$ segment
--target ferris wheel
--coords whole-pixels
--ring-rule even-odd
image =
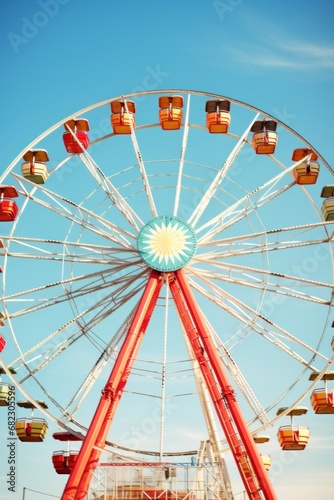
[[[90,482],[89,472],[97,466],[103,450],[112,457],[133,457],[152,457],[159,463],[168,458],[197,455],[197,464],[206,458],[223,466],[220,498],[233,499],[223,458],[226,449],[231,452],[250,499],[276,499],[264,462],[256,448],[262,432],[277,425],[279,419],[303,415],[307,400],[317,413],[334,413],[333,393],[331,387],[332,338],[334,201],[333,170],[319,152],[293,129],[274,116],[234,98],[199,91],[171,89],[123,95],[87,107],[57,123],[26,147],[7,168],[0,179],[0,229],[2,262],[1,323],[1,405],[6,404],[6,379],[26,398],[20,405],[35,410],[27,431],[26,417],[17,422],[17,433],[22,440],[43,441],[50,420],[60,428],[59,438],[83,440],[80,451],[72,461],[63,500],[84,498]],[[290,426],[281,427],[278,436],[282,449],[303,449],[308,444],[309,429]]]

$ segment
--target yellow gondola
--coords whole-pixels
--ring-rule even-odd
[[[45,439],[48,429],[48,425],[45,419],[41,418],[34,418],[33,412],[36,407],[29,401],[18,401],[17,404],[19,406],[27,409],[31,409],[31,414],[30,418],[18,418],[16,421],[16,433],[20,441],[25,442],[41,442]],[[38,401],[39,406],[46,409],[47,405],[42,401]]]
[[[40,184],[44,184],[48,177],[48,170],[45,162],[49,161],[49,157],[46,150],[28,150],[23,156],[24,163],[21,165],[21,169],[23,176],[33,183]]]
[[[268,472],[270,468],[272,461],[271,456],[268,454],[260,454],[264,467]],[[270,439],[270,437],[266,435],[257,435],[253,436],[253,438],[256,444],[262,444],[268,442]]]
[[[27,442],[41,442],[45,439],[48,429],[48,425],[45,419],[35,418],[20,418],[16,420],[16,433],[20,441]]]
[[[15,392],[14,393],[15,390],[11,384],[3,382],[0,379],[0,406],[8,406],[11,399],[12,400],[13,399]],[[0,376],[6,373],[3,368],[0,368]],[[9,369],[12,374],[16,373],[14,369]]]
[[[324,217],[325,221],[330,221],[334,220],[334,185],[327,185],[322,188],[321,195],[319,195],[323,198],[326,198],[323,203],[321,209],[322,213]]]
[[[7,406],[9,405],[10,395],[11,390],[10,392],[9,384],[7,383],[0,383],[0,406]]]
[[[269,471],[270,468],[272,463],[272,459],[270,455],[268,454],[261,454],[261,457],[264,467],[266,471]]]

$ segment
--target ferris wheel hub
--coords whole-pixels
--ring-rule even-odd
[[[137,242],[137,246],[140,257],[153,269],[163,272],[171,272],[182,268],[189,263],[196,250],[196,237],[193,229],[188,223],[175,216],[159,216],[152,219],[144,225],[139,234]]]

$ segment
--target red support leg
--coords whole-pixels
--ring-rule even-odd
[[[62,500],[77,500],[85,497],[88,490],[92,471],[97,465],[101,451],[93,447],[104,448],[106,438],[118,404],[131,370],[137,352],[158,298],[162,283],[160,273],[152,270],[147,284],[129,328],[101,397],[100,401],[83,442],[74,467],[70,475],[62,496]]]
[[[276,500],[276,496],[267,472],[264,467],[259,453],[236,399],[235,394],[226,374],[214,343],[205,323],[182,269],[174,273],[179,289],[171,278],[170,286],[175,302],[178,308],[181,320],[185,328],[202,372],[225,434],[229,443],[237,465],[250,499],[255,500],[259,499]],[[245,459],[251,465],[249,472],[245,472],[241,465],[241,460]]]
[[[183,272],[182,270],[165,276],[170,282],[170,288],[180,317],[199,365],[222,427],[232,452],[250,500],[276,500],[276,496],[253,439],[239,407],[214,343]],[[62,500],[83,500],[88,490],[92,472],[96,467],[118,404],[131,370],[135,357],[157,301],[162,284],[162,278],[158,272],[152,271],[147,285],[130,326],[96,411],[63,494]],[[245,460],[249,467],[242,467]]]

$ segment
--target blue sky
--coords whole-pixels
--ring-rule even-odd
[[[334,8],[331,1],[305,2],[270,2],[233,0],[215,1],[137,1],[109,2],[105,0],[45,0],[33,1],[14,0],[0,3],[0,51],[3,69],[0,83],[2,123],[2,171],[34,139],[59,121],[77,111],[115,96],[135,92],[164,89],[187,89],[215,93],[248,103],[275,116],[308,140],[330,165],[334,164],[332,118],[333,114],[334,50],[333,20]],[[302,498],[306,500],[317,497],[329,500],[333,497],[334,489],[331,481],[334,465],[334,419],[325,415],[321,421],[312,418],[314,439],[304,454],[283,455],[273,446],[277,462],[271,474],[280,499]],[[16,493],[8,492],[3,480],[0,487],[1,497],[5,500],[21,499],[23,487],[60,496],[65,479],[56,475],[48,464],[52,451],[57,448],[51,437],[42,445],[19,444],[18,449],[18,481]],[[0,454],[2,471],[6,469],[6,452]],[[0,415],[1,426],[6,429],[6,409]],[[251,377],[253,364],[249,359],[248,371]],[[27,500],[37,497],[27,491]],[[236,492],[243,487],[237,483]]]

